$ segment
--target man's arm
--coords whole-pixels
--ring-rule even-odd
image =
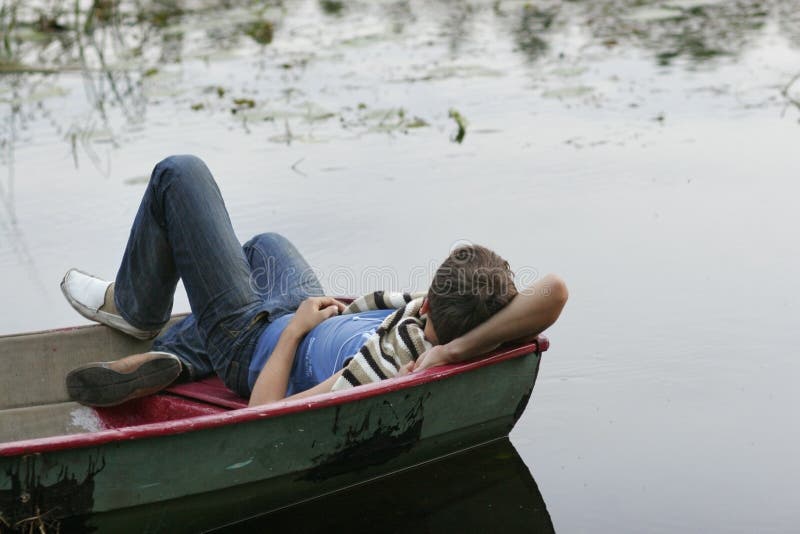
[[[291,322],[281,334],[279,340],[260,373],[253,388],[248,406],[265,404],[284,398],[288,384],[288,379],[295,357],[295,352],[304,334],[300,334],[297,330],[292,328]]]
[[[281,334],[279,340],[260,373],[253,388],[248,406],[265,404],[285,398],[289,375],[294,361],[296,350],[302,339],[309,331],[324,320],[337,314],[345,308],[344,304],[330,297],[312,297],[305,300],[296,311],[295,315]]]
[[[342,374],[344,370],[342,369],[324,381],[309,389],[292,395],[284,399],[288,401],[297,399],[304,398],[323,393],[327,393],[331,392],[334,384]]]
[[[465,361],[489,352],[503,343],[531,339],[554,323],[559,316],[568,298],[568,293],[565,283],[560,277],[550,274],[537,281],[515,297],[509,304],[485,322],[465,334],[444,345],[438,345],[427,351],[417,359],[413,370],[416,371],[435,366]]]
[[[285,397],[281,394],[276,394],[280,391],[286,392],[288,379],[282,383],[276,383],[262,386],[258,391],[263,392],[271,391],[276,393],[271,395],[260,393],[258,398],[254,401],[256,388],[259,382],[257,381],[250,399],[249,406],[253,406],[271,403],[280,400],[289,401],[304,398],[323,393],[327,393],[331,392],[334,384],[343,373],[343,368],[319,384],[301,392]],[[287,378],[291,368],[292,362],[290,362],[286,372]],[[277,346],[270,359],[276,355],[278,348]],[[263,376],[263,370],[258,380]],[[265,378],[265,383],[269,379]]]

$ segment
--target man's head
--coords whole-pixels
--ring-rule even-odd
[[[444,344],[462,335],[488,319],[511,301],[517,292],[508,262],[488,248],[478,245],[468,245],[455,248],[436,271],[422,311],[428,314],[428,321],[425,332],[426,338],[433,343]]]

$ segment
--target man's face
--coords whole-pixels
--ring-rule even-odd
[[[424,336],[430,343],[434,345],[438,345],[439,343],[432,321],[430,317],[430,310],[427,298],[420,309],[421,315],[427,315],[427,318],[424,330]]]
[[[438,345],[439,343],[430,317],[429,316],[424,329],[424,335],[427,340],[434,345]]]

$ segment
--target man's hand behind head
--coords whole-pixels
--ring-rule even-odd
[[[436,345],[425,352],[413,363],[412,372],[417,372],[432,367],[450,364],[455,362],[450,351],[446,345]]]

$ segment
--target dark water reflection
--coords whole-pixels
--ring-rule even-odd
[[[554,528],[541,493],[528,468],[508,440],[502,440],[482,447],[319,499],[233,525],[214,532],[236,532],[275,531],[313,533],[334,532],[395,532],[399,533],[498,532],[541,534],[554,533]]]

